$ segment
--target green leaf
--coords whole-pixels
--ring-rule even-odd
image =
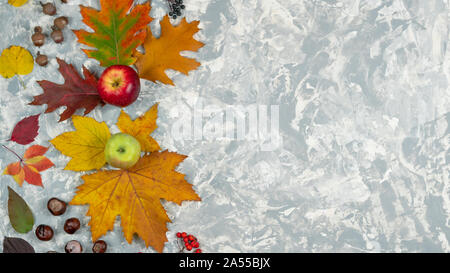
[[[30,209],[22,197],[19,196],[15,191],[8,187],[9,194],[8,207],[8,211],[11,224],[16,231],[20,233],[28,233],[33,228],[34,222],[34,217]]]

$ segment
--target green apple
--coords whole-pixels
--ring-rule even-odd
[[[141,151],[141,147],[139,142],[132,136],[128,134],[122,133],[118,133],[111,136],[106,145],[105,150],[105,159],[111,166],[119,168],[126,169],[131,167],[136,164],[140,157]]]

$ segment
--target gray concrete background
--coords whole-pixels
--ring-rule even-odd
[[[137,102],[125,110],[135,118],[156,102],[160,102],[158,123],[159,127],[153,135],[163,148],[190,156],[180,167],[203,200],[201,203],[186,202],[181,206],[163,202],[173,223],[168,225],[166,252],[177,252],[174,233],[183,230],[198,236],[204,252],[450,252],[449,126],[449,102],[450,52],[448,48],[449,26],[449,0],[443,0],[240,0],[185,0],[187,21],[200,20],[202,30],[195,36],[207,45],[197,53],[185,53],[198,59],[203,65],[188,76],[172,73],[176,86],[172,87],[143,81],[143,93]],[[0,178],[0,236],[24,237],[40,252],[53,250],[62,251],[67,240],[78,239],[90,252],[91,244],[86,207],[71,207],[62,218],[51,217],[45,207],[48,199],[54,196],[70,200],[81,181],[79,173],[61,170],[69,160],[52,147],[47,154],[57,166],[43,173],[44,189],[26,184],[21,188],[8,175]],[[170,112],[181,105],[192,107],[200,97],[205,104],[225,105],[279,105],[282,147],[270,152],[261,151],[259,142],[248,141],[176,140],[171,133],[172,124],[178,120]],[[35,81],[45,79],[62,83],[54,57],[59,57],[81,69],[82,64],[100,74],[101,70],[96,61],[87,59],[72,33],[67,28],[64,32],[66,41],[60,46],[49,42],[39,50],[52,58],[47,68],[36,67],[32,73],[23,77],[28,87],[23,91],[17,79],[0,79],[0,139],[7,140],[15,124],[23,117],[42,112],[46,107],[27,106],[33,96],[43,92]],[[0,4],[0,50],[12,45],[20,45],[37,54],[30,38],[33,27],[40,24],[47,33],[54,18],[42,15],[37,1],[31,1],[21,8],[14,8],[2,0]],[[10,226],[7,214],[7,185],[23,196],[35,213],[36,225],[46,223],[56,227],[56,238],[49,242],[39,242],[32,233],[20,236]],[[38,144],[49,145],[48,140],[72,128],[71,120],[56,124],[60,111],[41,116]],[[104,236],[111,252],[151,252],[138,237],[130,246],[123,238],[118,219],[114,231]],[[99,7],[98,1],[72,0],[64,6],[57,1],[58,13],[70,17],[70,29],[84,28],[77,4]],[[117,108],[107,106],[95,110],[89,115],[117,130],[113,125],[121,111]],[[63,233],[63,221],[72,216],[79,217],[84,225],[74,236]],[[153,31],[159,31],[158,22],[166,12],[164,1],[156,0],[152,3]],[[1,170],[16,158],[4,150],[0,155]],[[22,154],[24,147],[8,143],[9,147]]]

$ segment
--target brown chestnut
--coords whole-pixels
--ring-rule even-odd
[[[65,28],[65,27],[68,23],[68,18],[66,16],[62,16],[60,17],[59,17],[54,20],[54,24],[57,28],[61,30]]]
[[[81,244],[77,241],[76,240],[72,240],[68,242],[65,247],[65,252],[68,253],[82,253],[83,249]]]
[[[51,38],[53,39],[55,43],[62,43],[64,40],[63,32],[57,27],[55,26],[52,27],[53,30],[51,34]]]
[[[45,3],[45,4],[41,2],[40,3],[43,9],[43,13],[47,15],[49,15],[51,16],[56,14],[56,8],[54,4],[52,3]]]
[[[34,33],[31,38],[34,45],[38,47],[41,47],[45,42],[45,36],[42,32],[42,28],[40,26],[36,26],[34,29]]]
[[[97,240],[94,244],[92,249],[93,253],[105,253],[107,249],[107,245],[105,241],[101,240]]]
[[[44,241],[48,241],[52,239],[54,234],[53,230],[50,226],[46,225],[40,225],[36,228],[35,233],[38,239]]]
[[[64,214],[64,213],[66,210],[67,206],[66,202],[54,197],[55,198],[52,198],[48,201],[47,206],[48,209],[53,215],[58,216]]]
[[[69,234],[73,234],[79,229],[81,225],[79,219],[75,218],[70,218],[66,220],[64,226],[64,231],[68,233]]]

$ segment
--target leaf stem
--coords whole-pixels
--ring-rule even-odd
[[[25,83],[20,75],[17,74],[17,77],[19,81],[23,88],[24,89],[26,89],[26,87]]]
[[[23,160],[18,154],[6,146],[2,144],[3,147],[15,155],[15,156],[19,158],[20,162],[24,161]]]
[[[65,94],[61,99],[62,102],[66,97],[77,96],[91,96],[95,95],[99,96],[99,94],[97,93],[79,93],[75,94]]]

